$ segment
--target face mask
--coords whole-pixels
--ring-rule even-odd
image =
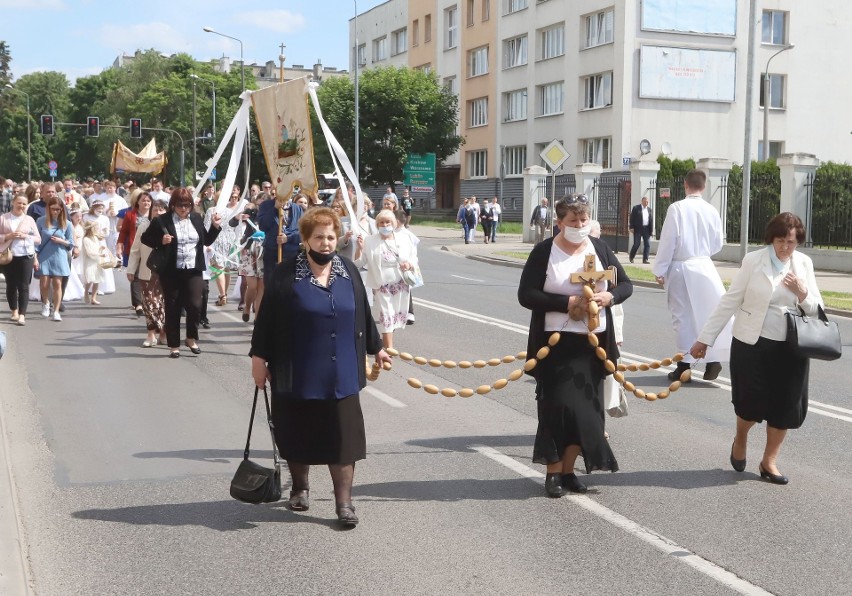
[[[335,256],[333,252],[328,254],[315,251],[313,249],[309,249],[308,254],[314,262],[320,265],[325,265],[332,261]]]
[[[389,236],[393,233],[394,229],[392,226],[382,226],[378,228],[378,229],[381,235],[385,236]]]
[[[567,227],[562,231],[564,236],[567,241],[573,244],[580,244],[588,237],[591,229],[589,225],[581,228]]]

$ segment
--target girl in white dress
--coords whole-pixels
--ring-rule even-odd
[[[107,249],[103,245],[103,237],[96,221],[87,221],[84,225],[84,234],[82,244],[82,262],[83,280],[86,290],[86,302],[96,305],[101,304],[97,300],[98,286],[103,282],[105,270],[100,267],[100,259]]]
[[[101,240],[101,245],[106,249],[106,238],[110,232],[110,219],[104,214],[105,204],[101,199],[95,199],[92,204],[89,213],[84,216],[84,222],[91,221],[97,222],[99,233]],[[112,269],[103,270],[103,278],[99,286],[99,292],[102,294],[111,294],[115,292],[115,281]]]

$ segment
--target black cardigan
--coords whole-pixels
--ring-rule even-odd
[[[167,253],[166,268],[159,274],[168,276],[177,270],[177,245],[176,240],[163,246],[162,239],[166,233],[176,238],[176,229],[172,217],[172,212],[167,212],[154,219],[141,236],[141,242],[155,250],[163,250]],[[212,224],[209,231],[204,228],[202,217],[197,212],[191,212],[189,217],[199,236],[199,241],[196,245],[195,269],[202,271],[206,269],[203,247],[212,245],[221,230]]]
[[[549,293],[543,290],[552,246],[554,238],[548,238],[536,245],[531,252],[522,272],[518,292],[519,303],[532,311],[527,348],[527,358],[533,358],[538,350],[546,345],[550,334],[544,330],[546,312],[567,312],[568,299],[565,295]],[[605,242],[596,238],[589,238],[604,268],[616,267],[616,286],[608,282],[608,290],[613,296],[613,304],[620,304],[633,294],[633,285],[614,254]],[[606,349],[609,359],[615,362],[620,354],[615,339],[611,309],[606,307]],[[527,373],[537,379],[541,368],[537,365],[533,370]]]
[[[307,342],[313,339],[308,337],[290,342],[289,324],[293,317],[299,315],[292,310],[293,285],[295,281],[296,254],[285,254],[281,263],[275,267],[270,283],[266,288],[254,327],[249,355],[258,357],[266,361],[272,378],[271,385],[273,396],[292,393],[292,350],[297,350],[299,341]],[[375,355],[382,349],[382,341],[372,316],[365,288],[357,267],[348,258],[340,257],[351,279],[354,291],[356,332],[356,354],[358,366],[359,387],[363,389],[366,385],[366,373],[365,366],[367,353]]]

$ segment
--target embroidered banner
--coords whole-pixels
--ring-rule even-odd
[[[308,110],[307,77],[297,79],[277,84],[251,93],[251,99],[255,114],[255,119],[268,171],[278,197],[288,197],[297,190],[314,194],[318,187],[314,163],[310,119]]]
[[[155,139],[152,139],[138,154],[133,152],[119,141],[115,142],[111,163],[110,170],[113,174],[117,171],[150,173],[157,174],[163,170],[167,161],[164,152],[157,153],[156,148]]]

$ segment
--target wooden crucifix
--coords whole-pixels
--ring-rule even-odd
[[[570,274],[570,282],[584,284],[584,296],[589,300],[589,307],[588,328],[590,332],[594,331],[600,324],[599,309],[598,304],[591,299],[598,281],[609,281],[615,284],[616,280],[616,271],[614,267],[601,271],[595,270],[595,255],[586,255],[582,272]]]

